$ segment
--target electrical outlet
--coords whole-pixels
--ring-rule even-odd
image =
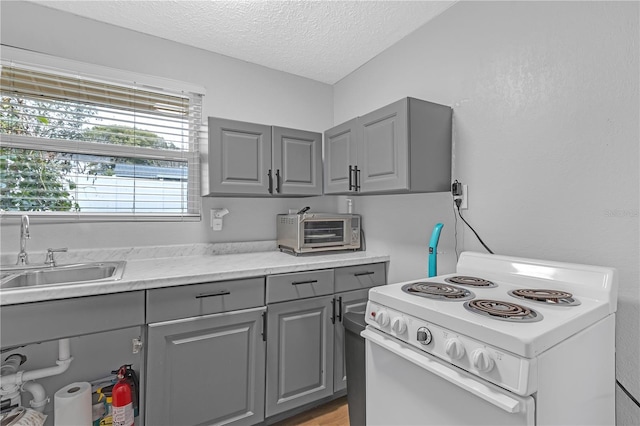
[[[461,203],[459,208],[460,210],[467,209],[468,209],[468,185],[461,185],[462,189],[462,194],[458,196],[454,196],[454,200],[460,199]]]

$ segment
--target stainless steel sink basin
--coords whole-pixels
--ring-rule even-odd
[[[115,261],[111,262],[98,262],[62,265],[53,267],[45,266],[35,268],[31,266],[22,269],[16,268],[1,271],[0,280],[0,289],[5,289],[38,286],[85,283],[90,282],[113,281],[121,279],[123,274],[126,261]]]

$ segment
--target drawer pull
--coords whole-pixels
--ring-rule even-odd
[[[359,277],[357,276],[362,276],[375,274],[375,272],[373,271],[368,271],[364,272],[360,272],[354,273],[354,276]]]
[[[210,293],[206,293],[195,296],[196,299],[212,297],[222,296],[231,294],[231,292],[227,290],[223,290],[219,291]]]
[[[318,280],[309,280],[305,281],[295,281],[290,284],[294,285],[309,284],[313,284],[318,282]]]

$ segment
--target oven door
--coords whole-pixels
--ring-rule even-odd
[[[445,363],[426,353],[412,347],[371,327],[367,327],[361,334],[366,340],[366,415],[367,425],[419,425],[423,426],[436,425],[535,425],[535,402],[532,396],[522,397],[475,377],[463,370]]]
[[[300,248],[306,248],[336,246],[343,246],[349,244],[350,232],[350,220],[346,219],[337,219],[306,219],[301,222],[301,234]]]

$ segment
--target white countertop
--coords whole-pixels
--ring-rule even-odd
[[[334,254],[294,256],[276,251],[264,251],[234,254],[202,254],[198,255],[128,260],[121,280],[105,282],[62,284],[0,290],[0,305],[7,305],[76,297],[89,296],[190,284],[313,270],[386,262],[391,259],[388,255],[365,252],[348,252]]]

